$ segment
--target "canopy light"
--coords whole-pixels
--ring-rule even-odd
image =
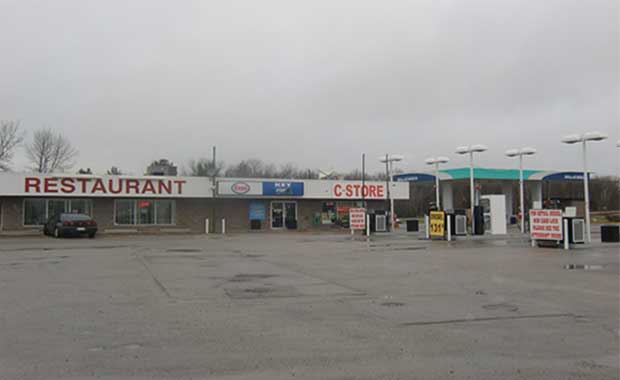
[[[429,158],[425,160],[425,163],[430,165],[449,162],[449,158],[441,156],[440,157],[434,158]]]
[[[530,147],[523,147],[525,148],[517,149],[510,149],[505,152],[505,155],[509,157],[514,157],[528,155],[533,155],[537,153],[537,149]]]
[[[478,144],[474,144],[476,145],[469,146],[465,146],[457,147],[455,152],[458,154],[466,154],[474,152],[483,152],[489,149],[486,145]]]

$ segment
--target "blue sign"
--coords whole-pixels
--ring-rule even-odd
[[[551,174],[544,177],[543,176],[543,180],[548,181],[581,181],[584,179],[583,172],[559,172],[557,173]],[[590,179],[590,174],[588,174],[588,175]]]
[[[303,182],[263,182],[263,196],[304,196],[304,186]]]
[[[435,177],[436,176],[427,174],[421,173],[408,173],[410,174],[405,174],[395,175],[392,177],[394,181],[399,182],[431,182],[435,181]]]
[[[250,220],[254,220],[265,221],[267,212],[266,210],[266,206],[263,202],[257,201],[252,201],[251,203],[250,201],[249,212],[249,218]]]

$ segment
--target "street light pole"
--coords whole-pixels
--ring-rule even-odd
[[[394,217],[394,201],[391,195],[391,189],[392,183],[391,178],[392,166],[393,162],[397,162],[403,160],[405,156],[399,155],[390,155],[386,153],[386,156],[379,157],[379,161],[386,164],[386,173],[388,177],[386,181],[387,185],[387,198],[389,203],[390,211],[390,230],[393,231]]]
[[[584,183],[585,222],[586,226],[586,234],[588,243],[591,243],[591,231],[590,210],[589,187],[589,179],[587,167],[587,141],[602,141],[608,138],[606,134],[599,132],[589,132],[579,135],[578,134],[566,136],[562,139],[562,142],[568,144],[582,143],[582,151]]]
[[[586,228],[586,232],[588,243],[591,243],[590,207],[589,186],[589,179],[587,167],[587,147],[586,140],[583,138],[582,147],[583,170],[584,180],[584,192],[585,210]]]
[[[449,162],[449,159],[446,157],[437,157],[435,158],[429,158],[424,161],[429,165],[434,165],[435,175],[435,185],[436,205],[438,210],[441,210],[440,197],[440,191],[439,168],[439,164]]]
[[[473,156],[473,151],[469,151],[470,161],[470,199],[471,219],[472,231],[472,235],[475,235],[475,219],[474,215],[475,197],[474,169]]]
[[[519,187],[520,209],[521,217],[520,215],[521,233],[525,233],[525,212],[524,189],[523,159],[523,156],[528,155],[532,155],[536,153],[536,149],[528,147],[520,149],[511,149],[506,151],[506,157],[519,157]]]
[[[479,153],[488,150],[488,149],[485,145],[477,144],[476,145],[456,147],[456,154],[469,154],[470,160],[470,209],[471,217],[472,235],[475,234],[475,217],[474,213],[475,199],[474,174],[474,167],[473,154],[477,152]]]

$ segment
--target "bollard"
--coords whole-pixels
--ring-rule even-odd
[[[531,247],[535,248],[536,246],[536,241],[535,239],[531,239]]]
[[[205,234],[209,234],[209,220],[207,217],[205,220]]]
[[[564,242],[563,240],[564,246],[564,250],[569,250],[570,248],[569,240],[568,225],[569,222],[568,219],[564,219]]]
[[[226,232],[226,219],[224,218],[222,218],[222,234],[225,234]]]
[[[369,236],[370,236],[370,215],[366,215],[366,235]]]
[[[430,239],[430,233],[429,228],[430,230],[430,225],[429,216],[427,215],[425,215],[425,233],[426,239]]]
[[[451,241],[452,240],[451,223],[451,216],[449,213],[447,216],[447,241]]]

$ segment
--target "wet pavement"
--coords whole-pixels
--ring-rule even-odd
[[[368,241],[360,236],[274,233],[221,236],[128,236],[91,239],[0,238],[0,379],[424,379],[430,378],[479,379],[618,379],[619,369],[619,245],[596,243],[566,252],[559,249],[531,248],[523,238],[426,241],[410,234],[380,235]]]

